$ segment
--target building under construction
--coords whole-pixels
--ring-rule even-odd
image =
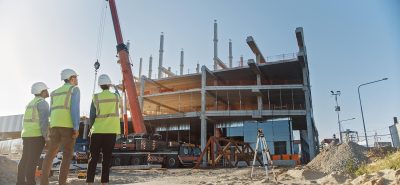
[[[242,56],[238,67],[232,67],[232,44],[229,42],[229,61],[228,66],[218,58],[217,22],[214,22],[214,69],[209,69],[205,66],[197,67],[196,73],[183,75],[184,57],[183,49],[181,53],[180,74],[173,74],[170,68],[164,68],[163,63],[164,34],[160,38],[160,44],[158,70],[158,79],[152,79],[152,57],[150,57],[149,70],[147,77],[141,74],[142,59],[140,64],[139,78],[136,78],[139,103],[144,116],[145,123],[150,133],[158,133],[162,135],[162,139],[168,141],[177,141],[196,144],[204,149],[210,136],[217,136],[231,138],[250,143],[254,148],[258,127],[263,129],[272,155],[293,154],[301,154],[302,162],[308,162],[318,153],[318,133],[314,122],[307,55],[302,28],[296,28],[295,33],[299,50],[297,53],[287,54],[271,57],[264,57],[252,36],[247,37],[246,42],[255,55],[254,59],[244,61]],[[0,133],[3,138],[17,138],[21,129],[22,115],[1,117],[0,122]],[[294,132],[298,133],[297,139],[292,136]],[[19,128],[10,128],[15,125]]]
[[[273,57],[264,57],[251,36],[247,37],[246,42],[255,55],[254,59],[245,60],[241,59],[239,67],[232,67],[232,52],[230,43],[230,53],[228,66],[218,58],[217,22],[214,22],[214,69],[209,69],[205,66],[197,67],[196,73],[183,75],[183,50],[181,54],[180,75],[172,73],[170,69],[163,67],[163,57],[164,35],[161,35],[160,42],[158,73],[158,79],[151,79],[152,58],[150,60],[148,77],[143,75],[138,79],[137,90],[140,105],[143,112],[145,122],[150,132],[156,132],[162,135],[165,140],[188,142],[201,145],[202,150],[210,136],[217,136],[237,138],[250,143],[255,142],[257,128],[263,128],[273,154],[293,154],[299,146],[303,162],[307,162],[314,157],[318,151],[318,133],[314,123],[309,72],[305,42],[302,28],[296,28],[295,33],[299,50],[297,53],[280,55]],[[300,141],[293,141],[293,131],[298,131]]]

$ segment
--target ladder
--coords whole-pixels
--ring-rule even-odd
[[[252,167],[251,173],[251,177],[252,179],[253,175],[255,163],[259,149],[261,149],[263,165],[264,165],[266,176],[268,180],[268,166],[272,166],[273,165],[272,162],[269,149],[267,143],[262,129],[258,129],[257,133],[257,137],[256,148],[254,152],[253,162]],[[276,176],[274,171],[272,169],[273,176],[274,174],[274,179],[277,180]],[[260,146],[261,144],[261,148]]]

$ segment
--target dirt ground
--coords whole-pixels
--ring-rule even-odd
[[[147,185],[202,185],[250,185],[273,184],[299,184],[350,184],[355,185],[360,184],[372,184],[389,185],[400,184],[400,170],[386,170],[373,174],[361,176],[356,178],[345,174],[341,174],[334,172],[330,174],[326,174],[301,167],[294,169],[274,169],[277,179],[275,180],[272,173],[269,174],[269,178],[266,177],[264,168],[259,167],[255,169],[254,177],[250,179],[251,167],[246,167],[244,168],[216,169],[163,169],[141,170],[114,170],[110,176],[110,184],[125,184],[134,185],[138,184]],[[85,179],[78,179],[76,174],[71,173],[68,179],[68,184],[78,185],[85,184]],[[100,180],[100,174],[96,176],[95,184],[99,184]],[[53,177],[51,180],[51,184],[57,184],[57,178]]]
[[[254,173],[254,177],[250,178],[251,167],[215,169],[170,169],[156,168],[148,170],[118,169],[112,169],[110,176],[110,184],[117,184],[134,185],[138,184],[149,185],[180,185],[184,184],[191,185],[250,185],[273,184],[290,184],[294,185],[307,184],[338,184],[361,185],[365,184],[390,185],[400,184],[400,170],[383,170],[370,174],[356,177],[338,172],[333,172],[329,174],[313,170],[305,166],[300,166],[291,169],[277,168],[272,171],[276,173],[276,181],[270,169],[269,178],[266,177],[264,168],[260,167],[256,167]],[[14,185],[16,182],[17,166],[17,162],[0,156],[0,185]],[[71,171],[67,183],[73,185],[81,185],[85,184],[85,179],[78,179],[77,172]],[[56,173],[50,179],[50,184],[54,185],[58,184],[57,180],[58,174]],[[96,174],[95,184],[100,184],[100,174]]]

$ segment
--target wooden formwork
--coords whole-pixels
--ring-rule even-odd
[[[211,136],[208,141],[204,149],[198,159],[194,168],[199,168],[202,161],[204,155],[209,154],[209,164],[213,167],[218,167],[218,165],[221,165],[220,161],[224,159],[223,164],[227,164],[230,167],[237,167],[239,161],[244,161],[249,167],[254,156],[254,151],[251,146],[247,143],[241,141],[237,141],[232,139],[228,139],[219,137]],[[257,161],[262,164],[261,160],[256,156]]]

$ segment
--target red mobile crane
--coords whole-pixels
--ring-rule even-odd
[[[146,134],[147,132],[146,128],[144,124],[142,113],[139,106],[136,89],[129,59],[129,55],[127,47],[124,43],[120,26],[116,7],[115,0],[108,0],[112,17],[117,43],[117,50],[122,71],[123,77],[123,85],[127,95],[130,107],[130,111],[132,119],[132,123],[135,133],[141,133]],[[124,128],[127,128],[127,118],[124,114]],[[124,133],[127,134],[127,129],[125,129]]]
[[[134,135],[128,135],[128,119],[125,111],[123,118],[124,124],[124,134],[125,138],[118,140],[113,153],[113,165],[134,165],[150,163],[159,163],[166,167],[189,166],[193,166],[201,152],[199,148],[191,144],[181,144],[177,142],[172,142],[160,141],[161,136],[156,134],[150,135],[147,136],[147,131],[144,123],[143,116],[138,103],[136,88],[131,68],[131,64],[129,60],[129,56],[128,49],[123,40],[116,7],[115,0],[108,0],[111,12],[117,43],[117,50],[122,71],[123,77],[123,90],[128,99],[132,120],[132,124],[134,131]]]

